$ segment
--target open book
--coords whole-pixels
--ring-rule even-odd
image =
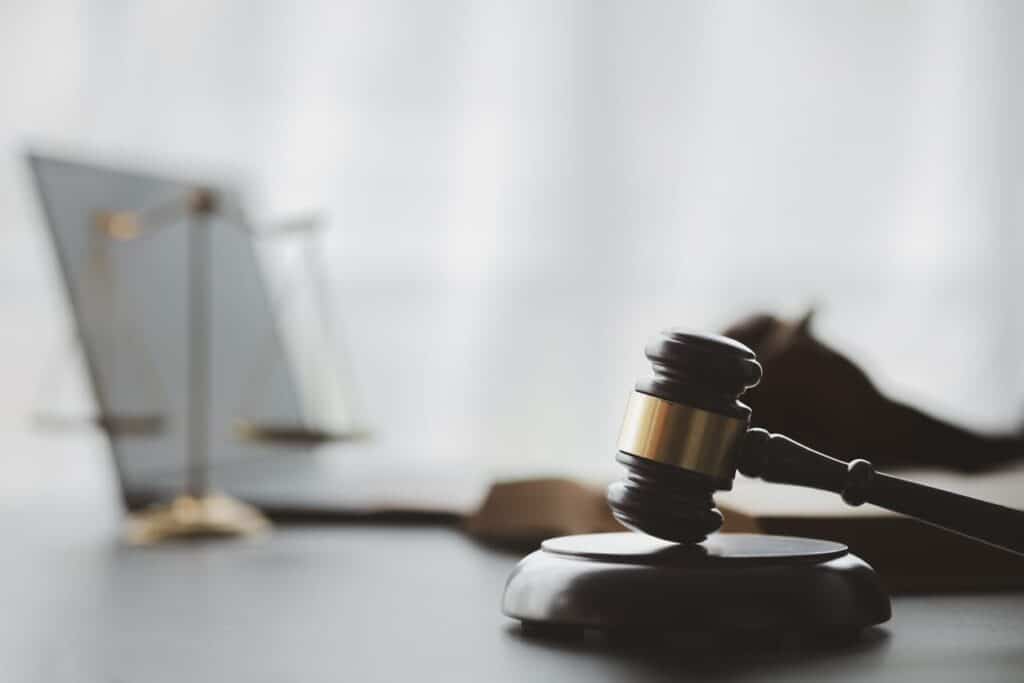
[[[877,569],[890,590],[909,591],[984,589],[1024,586],[1024,558],[873,506],[848,507],[837,495],[828,492],[771,484],[737,476],[733,490],[715,495],[718,506],[725,516],[723,531],[816,537],[842,542]],[[562,479],[543,479],[496,484],[480,509],[466,520],[466,530],[489,541],[529,545],[554,535],[621,530],[605,503],[603,487]],[[934,470],[903,470],[898,475],[929,485],[1011,507],[1024,506],[1024,464],[986,474],[966,475]]]

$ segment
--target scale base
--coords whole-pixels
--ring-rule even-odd
[[[866,627],[887,621],[891,615],[890,600],[874,570],[840,543],[812,539],[748,534],[714,534],[698,545],[679,545],[638,533],[628,532],[558,537],[545,541],[540,549],[523,559],[508,578],[503,599],[503,613],[522,622],[525,631],[532,634],[570,636],[592,629],[618,634],[720,633],[725,635],[774,631],[841,637],[857,634]]]
[[[212,494],[199,497],[180,495],[169,503],[156,505],[130,515],[126,529],[127,540],[134,545],[150,545],[173,539],[249,536],[269,530],[270,524],[266,517],[255,507],[221,494]]]

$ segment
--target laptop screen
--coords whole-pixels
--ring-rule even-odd
[[[74,317],[76,329],[95,394],[98,415],[105,425],[128,502],[182,490],[188,459],[189,341],[189,227],[196,216],[163,208],[178,206],[196,189],[197,183],[32,154],[30,161]],[[238,423],[302,424],[302,402],[277,326],[266,283],[235,192],[222,186],[202,184],[215,192],[217,210],[200,220],[208,221],[209,289],[205,292],[209,324],[204,336],[210,359],[207,378],[209,475],[214,486],[226,465],[291,446],[254,443],[238,437]],[[153,216],[153,226],[139,232],[100,229],[100,217],[116,212],[142,212]]]

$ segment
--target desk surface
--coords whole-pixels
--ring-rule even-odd
[[[514,681],[697,680],[719,675],[736,679],[841,680],[944,681],[1022,680],[1024,668],[1024,594],[896,598],[892,622],[868,633],[862,642],[836,649],[808,650],[792,644],[775,651],[744,647],[651,651],[587,641],[580,644],[553,644],[527,639],[497,609],[503,581],[517,558],[480,547],[451,528],[362,525],[282,528],[266,540],[129,549],[111,542],[50,548],[4,561],[1,667],[11,681],[212,681],[381,681],[421,680]]]
[[[498,608],[504,580],[519,557],[482,547],[452,528],[425,526],[356,525],[281,527],[264,540],[127,548],[115,541],[120,520],[109,474],[83,459],[76,445],[71,458],[54,448],[39,451],[37,476],[0,480],[0,609],[0,679],[7,681],[87,683],[397,681],[415,680],[596,682],[630,680],[843,680],[959,682],[1024,681],[1024,593],[896,597],[893,620],[853,644],[833,649],[809,649],[789,644],[773,650],[727,643],[718,648],[637,649],[589,640],[579,644],[549,643],[524,638]],[[9,454],[30,452],[10,443]]]

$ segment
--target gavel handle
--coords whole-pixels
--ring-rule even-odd
[[[859,505],[866,502],[892,511],[911,516],[927,523],[1024,556],[1024,512],[877,472],[867,460],[854,460],[848,463],[828,456],[782,435],[770,433],[760,428],[752,428],[747,433],[738,464],[739,471],[745,475],[760,478],[766,481],[821,489],[839,493],[849,505]]]

